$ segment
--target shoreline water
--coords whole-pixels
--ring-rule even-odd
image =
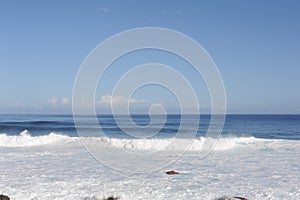
[[[225,131],[237,132],[241,130],[247,131],[254,127],[267,138],[257,138],[251,134],[245,135],[224,134],[224,138],[217,139],[215,148],[204,158],[200,156],[199,151],[201,147],[201,135],[195,139],[195,144],[191,145],[190,149],[180,156],[175,153],[177,149],[163,148],[167,141],[173,139],[165,137],[171,135],[178,120],[173,118],[168,123],[162,137],[147,139],[136,139],[120,137],[116,137],[116,129],[112,129],[113,124],[110,118],[106,118],[105,125],[112,132],[107,132],[108,138],[90,137],[75,137],[67,132],[56,132],[51,130],[65,130],[70,124],[70,118],[57,116],[45,120],[45,117],[37,117],[24,120],[23,116],[14,126],[18,127],[9,134],[5,134],[0,130],[0,193],[6,194],[13,199],[23,200],[58,199],[70,199],[81,200],[106,198],[110,196],[118,196],[120,200],[143,199],[215,199],[226,196],[240,196],[249,199],[300,199],[300,165],[299,161],[300,147],[300,140],[292,137],[288,134],[289,139],[272,138],[277,133],[279,138],[282,132],[291,131],[298,134],[298,117],[290,119],[281,116],[277,118],[271,117],[255,119],[251,116],[238,118],[234,115]],[[173,156],[174,160],[166,166],[158,166],[157,170],[151,172],[137,173],[133,170],[129,172],[114,170],[121,164],[117,154],[109,158],[104,152],[115,146],[122,151],[146,154],[153,151],[159,152],[156,160],[165,160]],[[100,146],[104,150],[102,160],[98,160],[82,145],[83,141]],[[181,173],[174,176],[165,175],[165,171],[175,170]],[[145,165],[153,165],[153,160],[145,158],[143,161]],[[14,120],[0,118],[0,125]],[[15,132],[29,125],[33,128],[26,131]],[[129,165],[137,161],[133,161],[122,157]],[[147,121],[143,118],[138,118],[140,124]]]

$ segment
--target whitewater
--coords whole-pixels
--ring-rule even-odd
[[[164,152],[175,152],[182,147],[167,149],[172,139],[164,138],[140,139],[133,139],[106,137],[72,137],[68,135],[56,132],[52,132],[48,134],[32,135],[29,130],[25,130],[15,135],[4,133],[0,133],[0,193],[7,195],[12,199],[22,200],[61,199],[76,199],[80,200],[101,199],[113,196],[126,200],[137,199],[215,199],[222,197],[239,196],[251,199],[300,199],[300,164],[299,160],[300,150],[300,140],[260,138],[252,136],[241,137],[231,136],[216,138],[197,137],[181,156],[169,165],[154,171],[142,173],[129,173],[115,170],[98,160],[82,144],[94,142],[106,150],[112,148],[145,153],[153,151],[158,151],[162,152],[157,159],[162,160],[166,159]],[[205,140],[215,140],[216,144],[211,152],[204,158],[199,157],[199,153]],[[181,173],[173,176],[164,174],[169,170],[175,170]],[[119,160],[111,158],[111,162],[117,167]],[[146,159],[142,162],[150,162]]]

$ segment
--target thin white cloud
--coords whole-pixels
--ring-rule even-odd
[[[26,105],[24,103],[18,102],[14,105],[17,107],[26,107]]]
[[[57,97],[53,97],[47,100],[47,102],[48,104],[55,105],[58,103],[58,98]]]
[[[162,15],[182,15],[183,13],[184,12],[180,10],[168,11],[163,10],[159,12],[161,16]]]
[[[129,103],[131,104],[140,102],[135,99],[129,98],[131,99],[126,99],[125,97],[121,96],[114,96],[108,95],[105,95],[101,96],[101,98],[100,103],[109,104],[118,104]]]
[[[151,102],[148,100],[142,100],[131,98],[128,99],[122,96],[113,96],[109,94],[105,95],[102,95],[100,98],[100,100],[96,100],[95,102],[86,100],[87,99],[83,99],[76,101],[78,102],[74,102],[75,105],[82,106],[82,107],[86,106],[90,106],[94,104],[94,103],[97,105],[112,104],[112,103],[117,105],[118,104],[122,104],[126,103],[133,104],[145,103],[149,104]]]
[[[124,109],[127,109],[127,105],[129,104],[129,106],[135,110],[145,110],[147,109],[144,109],[149,107],[150,103],[148,100],[139,100],[132,98],[128,99],[122,96],[113,96],[108,94],[106,95],[102,95],[99,100],[94,102],[83,99],[80,100],[76,102],[73,102],[76,107],[78,112],[80,112],[84,113],[94,107],[100,112],[98,113],[111,113],[112,109],[111,105],[113,104],[114,109],[118,112],[123,113],[125,112]]]
[[[179,10],[175,11],[173,11],[172,14],[175,15],[179,15],[183,14],[183,12]]]
[[[70,101],[68,97],[57,98],[59,97],[52,97],[47,100],[47,104],[54,105],[54,106],[63,105],[67,105],[71,102]]]
[[[65,97],[64,97],[61,99],[61,103],[64,105],[69,104],[69,98]]]
[[[112,10],[106,7],[102,7],[98,9],[100,10],[100,11],[104,13],[112,12],[110,11]]]
[[[166,15],[167,13],[167,12],[163,10],[164,11],[160,11],[160,15]]]

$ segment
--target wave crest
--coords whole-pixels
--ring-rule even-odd
[[[37,136],[32,136],[29,131],[25,130],[18,135],[13,136],[5,134],[0,134],[0,147],[22,147],[39,146],[55,144],[65,144],[69,142],[74,142],[78,144],[98,145],[104,148],[110,148],[114,147],[118,149],[144,151],[174,151],[178,150],[197,151],[201,151],[204,147],[206,142],[214,145],[213,151],[220,151],[232,149],[239,147],[255,148],[269,150],[284,150],[284,151],[296,148],[300,148],[300,141],[291,140],[265,139],[260,139],[253,137],[236,137],[210,138],[200,137],[193,140],[189,139],[168,138],[162,139],[122,139],[103,137],[72,137],[55,133],[53,132],[47,135]],[[187,141],[183,141],[184,140],[189,140],[190,146],[186,148]],[[175,141],[177,145],[169,145]],[[181,140],[183,145],[181,145]]]
[[[25,130],[21,132],[20,135],[11,136],[6,134],[0,134],[0,146],[7,147],[23,147],[34,146],[45,145],[58,142],[70,138],[69,136],[62,135],[54,133],[53,132],[47,135],[39,136],[31,136],[30,132],[27,130]]]
[[[205,146],[204,143],[207,142],[211,144],[215,144],[214,149],[215,151],[231,149],[237,146],[242,145],[246,145],[256,143],[255,140],[260,140],[253,137],[228,138],[220,138],[218,139],[201,137],[193,140],[189,139],[178,139],[174,138],[166,139],[124,139],[108,138],[93,138],[88,141],[92,146],[94,141],[96,145],[97,144],[101,144],[101,146],[110,147],[115,147],[120,149],[137,150],[153,151],[168,150],[168,151],[177,150],[200,151]],[[179,142],[183,140],[190,140],[191,145],[187,149],[185,144],[188,144],[188,141],[183,141],[181,147]],[[170,145],[172,142],[176,142],[177,146]]]

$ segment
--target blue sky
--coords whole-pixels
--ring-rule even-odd
[[[15,1],[2,0],[0,4],[0,82],[1,99],[0,104],[0,113],[71,113],[71,104],[73,84],[80,65],[91,50],[102,41],[111,36],[125,30],[141,27],[161,27],[173,29],[181,32],[193,38],[205,48],[216,63],[223,78],[227,95],[228,113],[300,113],[300,58],[300,1],[157,1]],[[146,108],[141,104],[161,103],[176,111],[176,100],[167,91],[157,87],[146,87],[137,93],[133,98],[137,103],[136,110]],[[134,64],[152,61],[165,63],[169,60],[170,55],[158,54],[154,52],[143,52],[135,56],[124,59],[120,65],[129,67]],[[97,92],[96,97],[102,106],[110,100],[112,79],[121,71],[113,66],[107,76],[106,83]],[[196,87],[203,110],[210,105],[207,92],[202,85]],[[182,67],[183,72],[192,83],[195,78],[192,72]],[[176,58],[172,58],[169,64],[185,66]],[[125,102],[120,96],[118,101]],[[133,62],[138,56],[139,62]]]

